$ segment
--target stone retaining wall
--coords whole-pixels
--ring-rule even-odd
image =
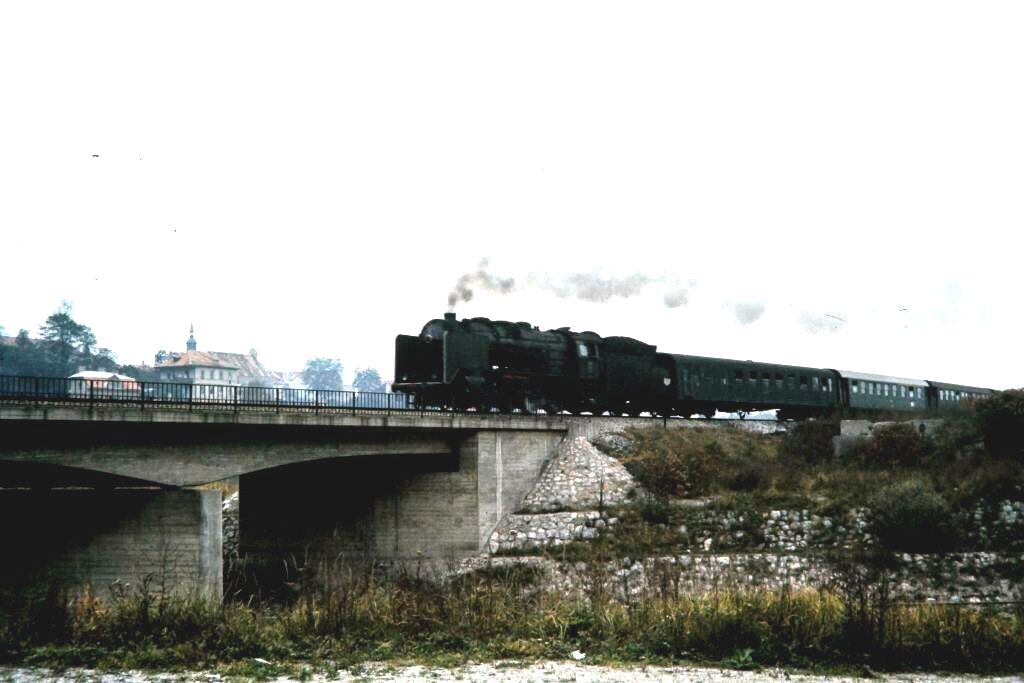
[[[545,547],[561,545],[571,540],[596,538],[600,529],[606,527],[606,522],[597,511],[511,515],[493,533],[489,542],[490,553],[529,551]]]
[[[576,437],[563,442],[556,457],[547,467],[532,491],[526,495],[517,513],[533,513],[572,510],[594,510],[625,504],[636,495],[637,485],[620,461],[602,453],[583,437]]]
[[[629,558],[603,564],[566,563],[545,557],[510,557],[476,558],[463,562],[459,571],[469,572],[486,568],[520,566],[534,568],[538,573],[538,584],[544,589],[581,597],[601,592],[623,602],[652,594],[684,595],[726,590],[793,588],[842,589],[844,584],[862,582],[867,590],[877,590],[883,581],[888,587],[891,599],[919,602],[982,603],[998,601],[1019,601],[1024,599],[1024,590],[1015,569],[1024,562],[1024,554],[959,553],[942,556],[906,555],[899,557],[894,568],[872,574],[870,570],[839,567],[821,556],[761,553],[709,554],[693,553],[633,560]]]

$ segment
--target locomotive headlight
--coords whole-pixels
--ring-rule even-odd
[[[663,377],[663,382],[664,386],[669,387],[672,383],[672,379],[669,377],[665,377],[664,379]]]

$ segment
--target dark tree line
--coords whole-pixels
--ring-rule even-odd
[[[70,303],[65,301],[57,311],[50,315],[39,329],[39,338],[31,338],[27,330],[21,329],[13,341],[5,338],[0,345],[0,374],[35,376],[66,377],[82,369],[114,372],[119,370],[115,355],[107,348],[97,347],[96,337],[89,327],[74,320]]]

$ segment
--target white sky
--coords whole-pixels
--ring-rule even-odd
[[[505,296],[480,292],[456,313],[637,337],[667,351],[839,368],[1004,388],[1024,385],[1019,297],[1024,193],[1024,9],[1020,2],[655,2],[3,3],[0,7],[0,320],[8,335],[37,328],[64,298],[122,362],[149,361],[157,349],[183,349],[192,322],[201,349],[243,352],[254,346],[269,369],[300,369],[311,356],[340,357],[349,381],[356,366],[374,366],[391,378],[394,335],[417,332],[428,319],[442,316],[455,281],[487,256],[489,273],[516,280],[517,290]],[[639,272],[658,279],[633,297],[600,304],[559,297],[538,283],[559,285],[578,272],[622,279]],[[688,288],[688,304],[670,310],[661,299],[680,285]]]

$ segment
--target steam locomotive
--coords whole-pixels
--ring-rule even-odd
[[[457,320],[453,312],[427,323],[418,336],[400,335],[396,338],[395,390],[413,395],[418,405],[482,411],[565,412],[576,413],[681,416],[701,415],[711,417],[718,411],[741,414],[776,409],[779,419],[816,417],[833,413],[886,412],[922,413],[955,406],[961,402],[993,393],[988,389],[921,380],[816,368],[663,353],[653,346],[628,337],[602,337],[592,332],[574,332],[566,327],[544,331],[523,321],[515,323],[478,318]]]

